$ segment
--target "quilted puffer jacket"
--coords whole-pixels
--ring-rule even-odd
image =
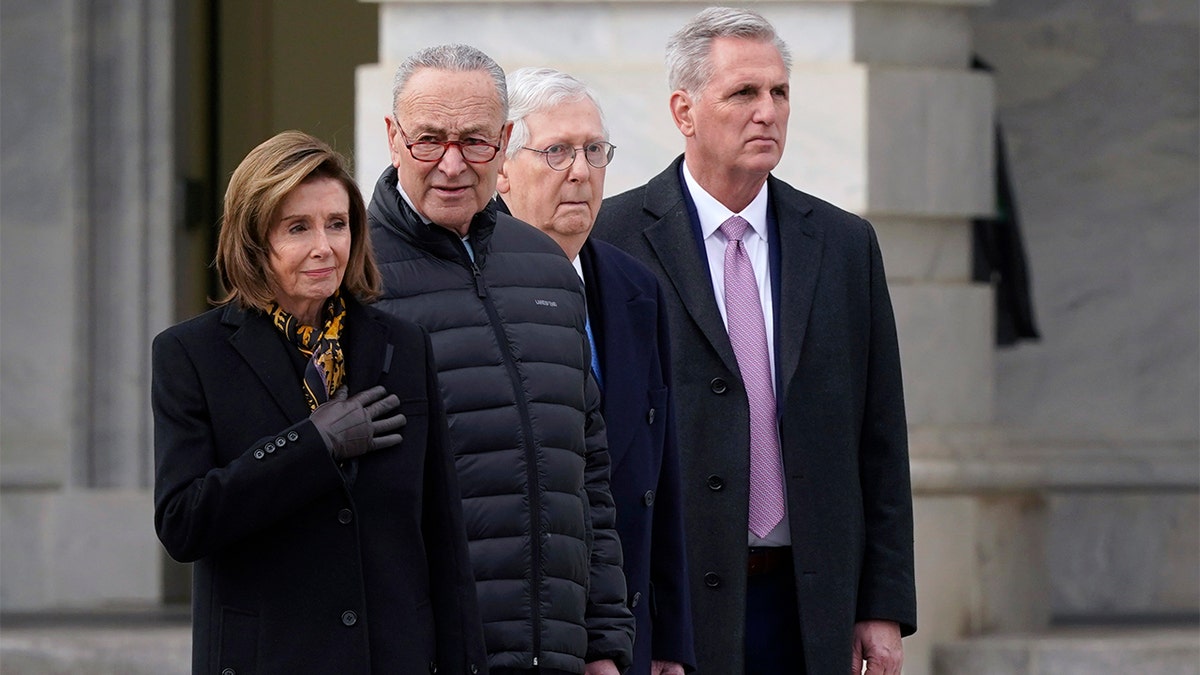
[[[474,258],[453,231],[423,221],[397,192],[395,170],[389,167],[378,181],[368,212],[372,244],[385,284],[377,307],[425,326],[430,333],[458,471],[463,509],[490,667],[545,668],[582,673],[586,662],[611,658],[622,670],[630,663],[634,623],[626,604],[621,554],[609,484],[609,462],[597,388],[589,374],[590,354],[585,332],[585,299],[579,278],[557,244],[539,230],[496,210],[494,202],[474,217],[467,236]]]

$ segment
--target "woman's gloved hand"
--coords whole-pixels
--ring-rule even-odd
[[[338,389],[330,400],[317,407],[310,415],[310,419],[321,435],[334,459],[340,461],[357,457],[372,451],[394,446],[402,442],[402,436],[396,432],[406,424],[406,417],[398,411],[400,403],[397,396],[387,393],[383,386],[376,386],[348,397],[348,390],[343,386]]]

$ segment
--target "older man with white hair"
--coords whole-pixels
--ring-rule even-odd
[[[510,73],[508,81],[512,135],[496,187],[513,215],[548,233],[563,249],[584,282],[595,379],[600,385],[612,464],[610,483],[617,510],[617,528],[622,544],[629,605],[636,620],[633,664],[627,675],[681,675],[694,665],[687,570],[680,496],[678,453],[669,380],[669,340],[663,294],[654,275],[635,259],[609,244],[588,239],[602,199],[606,169],[614,154],[597,97],[586,85],[568,74],[545,68],[527,68]]]

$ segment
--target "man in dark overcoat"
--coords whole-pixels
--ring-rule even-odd
[[[676,401],[698,673],[706,674],[861,672],[899,674],[902,662],[902,637],[916,630],[912,510],[905,414],[895,324],[876,235],[867,221],[795,189],[771,174],[783,153],[790,105],[790,52],[765,18],[746,10],[714,8],[701,12],[671,38],[667,50],[673,120],[685,138],[685,153],[646,185],[605,200],[593,234],[628,251],[654,271],[662,282],[670,321],[672,390]]]

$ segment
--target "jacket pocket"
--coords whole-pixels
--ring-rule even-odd
[[[226,673],[230,671],[239,675],[246,675],[257,672],[257,651],[259,627],[259,619],[257,614],[229,607],[223,607],[221,617],[219,654],[217,673]]]

